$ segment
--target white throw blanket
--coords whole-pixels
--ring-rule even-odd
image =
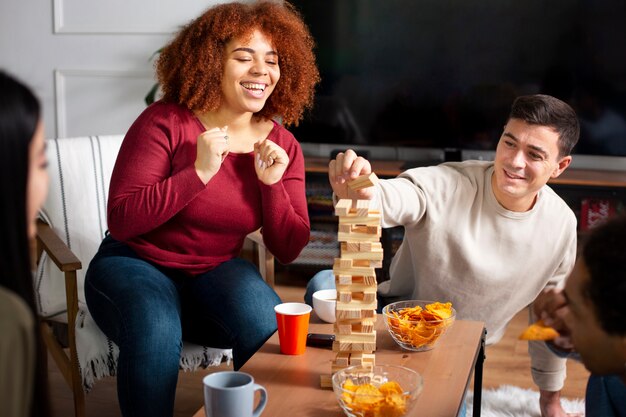
[[[117,363],[119,352],[118,346],[102,333],[90,314],[81,306],[77,315],[76,332],[76,339],[77,351],[84,388],[86,392],[90,390],[96,380],[104,377],[116,375]],[[197,369],[220,365],[224,361],[230,362],[232,358],[232,350],[211,348],[184,342],[183,347],[183,352],[180,359],[180,368],[186,371],[193,371]]]
[[[509,385],[504,385],[494,389],[483,390],[481,405],[481,417],[541,417],[541,413],[539,407],[539,393],[532,390]],[[584,400],[578,399],[561,399],[562,405],[565,411],[569,413],[580,413],[584,414],[585,408]],[[465,401],[467,408],[467,412],[466,417],[472,417],[473,397],[473,392],[469,391]]]

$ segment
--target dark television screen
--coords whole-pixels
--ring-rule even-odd
[[[520,94],[541,93],[551,94],[570,103],[579,114],[583,131],[576,153],[626,156],[626,0],[474,0],[292,0],[309,26],[317,44],[316,52],[322,80],[317,92],[315,107],[298,127],[292,129],[300,142],[356,144],[437,148],[494,149],[514,98]]]

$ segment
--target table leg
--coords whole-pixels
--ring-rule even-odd
[[[474,387],[473,410],[473,417],[480,417],[481,413],[482,382],[483,374],[483,366],[485,358],[485,347],[486,329],[484,329],[483,334],[481,338],[481,346],[479,352],[478,357],[476,361],[474,375]]]

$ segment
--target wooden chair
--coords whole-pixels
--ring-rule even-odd
[[[97,250],[106,230],[106,203],[110,177],[123,135],[52,139],[47,141],[47,152],[51,182],[49,196],[40,213],[37,236],[35,285],[40,313],[40,327],[46,345],[62,374],[73,392],[75,417],[85,417],[85,394],[98,378],[115,374],[118,348],[97,327],[90,316],[85,303],[83,288],[85,269]],[[185,342],[181,356],[181,368],[190,370],[219,364],[223,361],[232,359],[232,351],[189,344]],[[264,246],[260,230],[248,235],[247,246],[252,246],[257,258],[260,271],[270,286],[274,287],[274,257]],[[89,359],[93,352],[107,352],[104,356],[94,355],[94,359]],[[81,365],[81,361],[89,365]]]

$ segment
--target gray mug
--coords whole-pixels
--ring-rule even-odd
[[[210,374],[203,378],[204,389],[205,409],[206,417],[258,417],[265,408],[267,401],[267,392],[265,388],[258,384],[254,383],[253,377],[246,373],[235,371],[224,371]],[[254,395],[256,391],[260,391],[260,402],[253,411]]]

